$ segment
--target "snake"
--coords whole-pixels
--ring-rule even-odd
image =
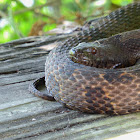
[[[132,113],[140,111],[140,28],[140,3],[136,2],[120,8],[103,17],[87,28],[77,32],[76,34],[70,37],[55,48],[47,55],[45,66],[45,76],[41,78],[34,81],[29,87],[29,91],[37,96],[47,100],[55,100],[67,107],[74,110],[78,110],[85,113],[117,115]],[[46,92],[44,93],[38,90],[38,87],[45,84],[46,88]]]

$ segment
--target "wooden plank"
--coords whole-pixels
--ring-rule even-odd
[[[106,139],[118,136],[132,132],[136,132],[140,131],[140,113],[135,113],[127,115],[117,116],[112,116],[96,114],[87,114],[65,108],[57,102],[46,101],[35,96],[28,92],[28,85],[35,79],[44,76],[44,72],[45,60],[46,56],[49,52],[46,50],[36,46],[34,47],[27,47],[32,45],[33,41],[29,41],[28,42],[26,38],[21,41],[14,41],[14,46],[6,44],[2,44],[0,47],[0,139],[7,140],[21,139],[34,140],[46,139],[49,140],[75,140]],[[33,44],[39,44],[41,39],[40,36],[35,43]],[[36,40],[33,37],[28,39]],[[28,45],[21,45],[25,44],[26,40]],[[41,90],[45,91],[45,88]]]

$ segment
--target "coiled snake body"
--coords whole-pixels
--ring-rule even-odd
[[[54,99],[70,108],[90,113],[125,114],[140,111],[140,63],[137,62],[140,58],[140,3],[134,3],[119,9],[113,12],[107,16],[99,20],[94,26],[89,28],[85,30],[84,29],[72,37],[67,40],[61,45],[51,51],[47,57],[45,67],[45,82],[48,93],[44,94],[35,89],[39,84],[44,84],[44,78],[38,80],[33,83],[30,87],[30,91],[36,95],[45,99],[53,100]],[[74,57],[73,53],[78,52],[75,48],[83,45],[87,46],[91,47],[85,50],[93,58],[89,58],[83,54],[79,54]],[[82,57],[86,61],[80,60]],[[92,63],[90,59],[94,60]],[[93,43],[87,43],[93,41]],[[83,44],[79,43],[86,42]],[[98,57],[102,57],[101,59]],[[121,67],[119,68],[119,64]]]

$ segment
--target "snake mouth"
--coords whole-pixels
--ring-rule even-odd
[[[120,68],[124,68],[126,66],[122,66],[124,65],[120,63],[115,63],[113,60],[105,61],[99,58],[95,59],[97,60],[91,61],[90,58],[87,57],[83,55],[79,55],[78,53],[78,55],[72,54],[72,52],[70,52],[71,54],[70,55],[71,60],[76,63],[82,64],[87,66],[99,68],[110,69]]]
[[[103,47],[101,44],[93,43],[80,43],[79,45],[73,48],[69,51],[69,56],[70,58],[73,62],[88,66],[93,67],[107,69],[116,69],[129,67],[135,65],[137,61],[137,59],[127,59],[127,57],[122,55],[123,56],[118,56],[119,53],[122,53],[117,48],[115,51],[113,46],[113,50],[111,46],[110,48],[107,46]]]

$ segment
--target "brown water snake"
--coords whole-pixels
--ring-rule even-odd
[[[133,3],[119,9],[111,13],[107,16],[98,21],[95,25],[88,28],[79,32],[74,36],[65,41],[64,43],[51,51],[47,57],[45,67],[45,81],[44,78],[39,79],[29,86],[29,91],[42,98],[50,100],[54,99],[72,109],[83,111],[81,112],[108,114],[125,114],[140,111],[140,63],[137,62],[140,58],[140,3]],[[73,62],[70,53],[72,48],[83,44],[78,44],[86,41],[88,47],[88,42],[92,42],[93,40],[93,44],[102,45],[107,42],[112,45],[113,44],[117,48],[113,51],[118,51],[114,56],[106,51],[102,55],[103,60],[112,60],[106,63],[112,63],[113,59],[113,67],[123,64],[122,68],[115,69],[111,68],[107,68],[106,65],[101,64],[101,59],[98,63],[98,65],[94,64],[91,68],[89,62],[84,65],[83,62]],[[44,94],[37,90],[36,87],[42,84],[46,84],[47,92]],[[99,54],[94,56],[97,64],[96,58],[99,58]],[[92,48],[90,53],[91,55],[93,49]]]

